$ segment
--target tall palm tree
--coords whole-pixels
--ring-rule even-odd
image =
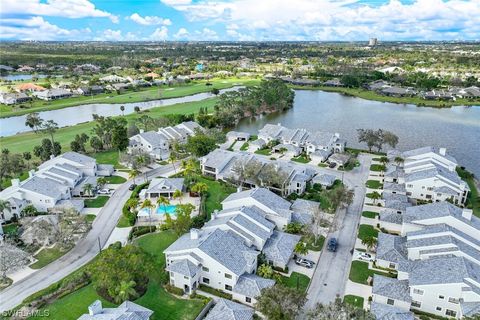
[[[148,213],[149,219],[149,223],[150,231],[151,233],[151,225],[152,227],[151,219],[152,211],[155,207],[155,206],[151,201],[150,199],[145,199],[142,204],[141,207],[141,209],[145,208],[149,209],[149,215]]]
[[[397,165],[398,166],[402,165],[404,163],[404,159],[402,157],[398,156],[396,157],[395,157],[394,161]]]
[[[301,255],[307,255],[309,250],[308,249],[305,243],[300,241],[295,245],[294,252],[295,252]]]
[[[369,251],[375,247],[377,243],[377,239],[375,237],[371,236],[368,236],[364,238],[361,243],[366,246]]]
[[[97,178],[97,185],[101,188],[107,184],[108,182],[106,178],[104,177],[101,177]]]
[[[162,196],[160,196],[157,201],[157,203],[159,206],[163,206],[164,212],[166,215],[167,213],[167,211],[166,206],[170,204],[170,201],[166,198]]]
[[[181,205],[181,199],[183,195],[183,192],[182,191],[177,189],[173,194],[173,198],[176,199],[178,199]]]
[[[92,197],[93,193],[94,188],[92,184],[88,183],[83,186],[84,195],[85,194]]]
[[[389,159],[387,157],[383,156],[380,158],[380,162],[384,165],[386,165],[389,161]]]
[[[177,157],[175,153],[173,152],[171,152],[169,156],[168,161],[172,164],[174,171],[175,173],[176,171],[175,162],[177,159]]]
[[[381,194],[379,192],[375,191],[373,191],[370,195],[369,197],[374,200],[374,204],[377,203],[375,202],[381,198]]]
[[[208,191],[208,185],[202,182],[198,182],[191,187],[191,191],[197,193],[199,193],[201,197],[203,196],[206,191]]]
[[[119,304],[127,300],[137,297],[137,293],[135,289],[136,284],[135,281],[131,281],[127,282],[122,280],[116,289],[116,294],[114,298],[114,301]]]
[[[136,169],[133,169],[129,171],[129,179],[133,179],[135,184],[136,181],[136,177],[140,174],[140,171]]]

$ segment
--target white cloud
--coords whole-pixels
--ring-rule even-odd
[[[162,41],[167,39],[168,37],[168,28],[164,26],[161,27],[156,29],[149,37],[150,40],[158,41]]]
[[[165,0],[163,2],[184,13],[186,18],[191,21],[206,21],[210,24],[217,23],[227,26],[226,31],[229,36],[238,38],[248,36],[260,40],[355,40],[366,39],[373,35],[386,40],[419,39],[433,40],[449,38],[478,39],[480,35],[480,0],[416,0],[411,3],[403,3],[398,0],[391,0],[381,5],[370,6],[355,0],[224,0],[201,0],[197,2]],[[228,28],[235,24],[238,28]]]
[[[46,16],[52,16],[68,18],[104,17],[109,18],[114,23],[118,23],[118,17],[108,12],[96,8],[94,4],[88,0],[48,0],[44,2],[40,0],[2,0],[1,9],[2,15],[6,15],[10,14],[21,15]]]
[[[173,6],[178,5],[186,5],[191,3],[193,1],[189,0],[161,0],[161,2],[167,5]]]
[[[141,25],[147,26],[154,25],[165,25],[167,26],[172,24],[171,20],[167,18],[168,19],[164,19],[160,17],[156,16],[147,16],[143,17],[141,16],[137,13],[133,13],[129,18],[128,16],[129,19]]]
[[[186,28],[180,28],[174,36],[174,38],[179,39],[188,39],[190,35],[190,34]]]
[[[7,18],[2,19],[2,25],[0,25],[0,38],[3,39],[37,40],[86,40],[92,31],[88,28],[80,30],[75,29],[71,30],[61,28],[44,20],[43,17],[31,17],[27,19]]]
[[[218,40],[219,38],[217,32],[208,28],[204,28],[200,31],[199,30],[195,31],[196,36],[197,34],[196,40],[200,41],[213,40]]]
[[[124,38],[121,30],[118,30],[106,29],[98,36],[94,38],[94,40],[99,41],[120,41],[124,40]]]

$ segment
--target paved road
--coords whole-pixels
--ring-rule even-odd
[[[353,202],[347,209],[338,210],[332,226],[332,229],[328,237],[336,237],[338,240],[338,249],[335,253],[324,250],[322,251],[320,258],[307,293],[308,300],[304,308],[306,310],[313,309],[317,303],[325,304],[334,301],[337,295],[343,297],[351,263],[351,251],[355,243],[357,232],[357,227],[360,220],[363,204],[365,192],[365,183],[367,179],[371,160],[371,156],[367,155],[360,155],[359,159],[361,166],[345,174],[344,179],[345,184],[354,190],[355,194]]]
[[[0,293],[0,312],[9,310],[20,304],[25,298],[36,292],[45,288],[58,281],[87,263],[95,257],[99,252],[99,248],[105,244],[116,225],[121,214],[123,205],[130,195],[129,187],[133,181],[128,181],[119,187],[99,213],[94,221],[92,228],[88,235],[83,239],[70,251],[62,257],[36,272],[17,282]],[[173,165],[167,165],[149,171],[144,174],[149,179],[173,171]]]

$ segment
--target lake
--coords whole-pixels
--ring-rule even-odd
[[[430,145],[438,147],[446,147],[448,152],[454,156],[461,165],[480,176],[480,106],[470,107],[455,107],[442,109],[378,102],[321,91],[297,90],[293,109],[284,112],[266,115],[255,119],[245,119],[240,122],[236,130],[255,133],[267,123],[281,123],[284,127],[337,132],[348,141],[348,146],[356,148],[366,148],[366,145],[357,143],[357,128],[385,129],[394,132],[399,138],[398,150],[407,150]]]
[[[34,77],[39,79],[42,78],[46,78],[47,76],[48,75],[40,74],[10,74],[12,75],[0,76],[0,80],[16,81],[30,80],[34,78]]]

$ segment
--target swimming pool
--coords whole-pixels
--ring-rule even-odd
[[[174,205],[160,205],[155,209],[156,214],[160,214],[164,216],[165,212],[171,215],[175,215],[176,211],[176,206]],[[150,212],[151,209],[147,208],[144,208],[139,211],[139,215],[142,216],[148,216]]]

